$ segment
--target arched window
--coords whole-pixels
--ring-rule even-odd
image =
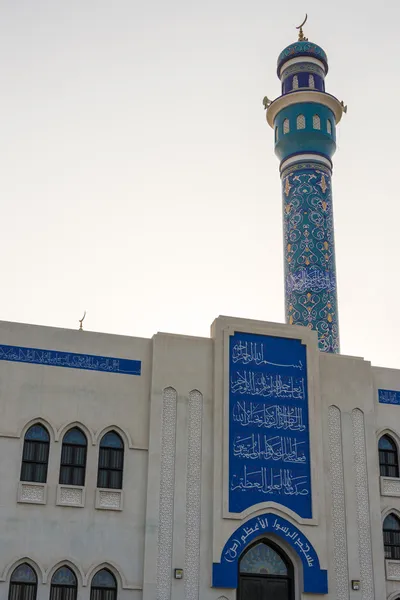
[[[298,77],[296,74],[293,78],[293,90],[294,90],[299,88]]]
[[[399,471],[398,454],[396,445],[392,438],[387,435],[383,435],[379,440],[378,446],[379,450],[379,455],[380,475],[387,477],[399,477]]]
[[[122,489],[124,454],[124,445],[120,436],[115,431],[110,431],[103,436],[100,443],[97,486],[100,488]]]
[[[8,600],[36,600],[37,590],[37,577],[35,572],[31,566],[26,563],[23,563],[17,567],[13,572],[10,579],[9,595]]]
[[[315,88],[315,84],[314,75],[312,74],[309,75],[309,79],[308,83],[309,87],[313,89]]]
[[[41,424],[35,424],[29,428],[25,435],[24,441],[20,480],[22,481],[46,483],[47,475],[50,437],[48,431]]]
[[[283,134],[285,134],[289,133],[290,130],[289,119],[284,119],[283,124]]]
[[[51,581],[50,600],[76,600],[77,596],[77,580],[75,575],[71,569],[66,566],[61,566],[54,574]]]
[[[332,124],[329,118],[327,121],[327,132],[328,134],[332,134]]]
[[[92,580],[90,600],[117,600],[117,584],[115,578],[110,571],[106,569],[102,569],[95,574]]]
[[[62,484],[83,486],[85,482],[86,459],[87,449],[87,440],[85,435],[80,429],[75,427],[69,430],[64,436],[62,446],[60,474],[59,483]]]
[[[243,600],[254,597],[261,598],[292,598],[293,588],[293,566],[278,546],[268,540],[255,542],[242,556],[239,565],[239,584],[238,599]],[[256,596],[253,595],[257,592]]]
[[[297,129],[305,129],[306,124],[305,121],[305,117],[303,114],[299,114],[301,115],[298,115],[296,121],[296,125]]]
[[[275,142],[279,141],[278,140],[278,126],[275,126]]]
[[[313,115],[313,128],[316,129],[320,130],[321,128],[321,123],[319,115]]]
[[[383,530],[384,552],[386,559],[400,560],[400,522],[398,518],[393,514],[389,514],[385,519],[383,525]]]

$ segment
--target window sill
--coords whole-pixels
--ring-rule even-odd
[[[85,487],[81,486],[74,486],[62,484],[58,484],[57,489],[57,495],[56,504],[61,506],[74,507],[84,507],[85,503]]]
[[[110,510],[121,511],[123,508],[123,490],[113,489],[97,488],[96,491],[95,508],[101,510]]]
[[[386,575],[386,579],[389,580],[400,581],[400,560],[385,559]]]
[[[381,476],[380,479],[380,491],[382,496],[400,497],[400,478],[387,477]]]
[[[32,482],[28,482],[20,481],[18,485],[17,502],[22,503],[38,504],[45,505],[47,501],[47,483]]]

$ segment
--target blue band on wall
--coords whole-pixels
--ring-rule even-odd
[[[222,550],[220,563],[213,563],[212,586],[218,588],[238,588],[239,560],[244,550],[252,541],[266,533],[274,533],[288,543],[298,555],[302,562],[303,568],[303,593],[328,594],[328,584],[327,571],[321,569],[317,553],[310,542],[304,534],[287,520],[271,513],[252,518],[237,529],[230,537]]]
[[[70,368],[94,371],[141,376],[141,361],[118,358],[84,354],[70,353],[44,349],[20,347],[4,345],[0,345],[0,361],[7,361]]]
[[[378,390],[378,395],[379,403],[388,404],[400,405],[400,391],[393,390],[379,389]]]

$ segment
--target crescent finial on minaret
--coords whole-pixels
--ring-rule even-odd
[[[303,27],[305,24],[308,18],[308,15],[306,14],[305,18],[301,25],[300,25],[295,28],[299,30],[298,41],[308,41],[308,38],[305,37],[303,31]]]

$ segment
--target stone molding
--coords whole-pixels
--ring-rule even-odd
[[[56,504],[60,506],[75,507],[84,507],[85,503],[85,486],[73,486],[62,484],[58,484],[57,489],[57,495]]]
[[[330,478],[332,502],[332,520],[336,589],[335,591],[337,600],[349,600],[349,583],[346,514],[344,480],[343,454],[341,412],[339,408],[335,406],[330,406],[328,410],[329,443],[330,465]]]
[[[95,504],[95,508],[102,510],[111,510],[122,511],[123,507],[123,491],[116,489],[96,488]]]
[[[357,508],[358,544],[360,568],[360,578],[362,582],[361,593],[362,600],[375,600],[374,589],[373,568],[371,538],[370,513],[368,487],[367,469],[364,416],[363,412],[359,408],[352,410],[353,455],[354,465]]]
[[[199,600],[200,554],[201,497],[201,469],[202,447],[202,422],[203,400],[202,395],[198,390],[189,392],[188,414],[187,472],[186,489],[186,520],[185,543],[185,600]]]
[[[170,600],[171,596],[172,576],[173,542],[174,502],[175,474],[176,434],[177,404],[177,392],[173,387],[163,389],[162,400],[161,451],[160,464],[160,485],[159,508],[158,539],[157,580],[157,600]]]
[[[20,481],[18,485],[17,500],[18,503],[25,503],[40,504],[45,505],[47,501],[47,483],[30,482],[26,482]]]

